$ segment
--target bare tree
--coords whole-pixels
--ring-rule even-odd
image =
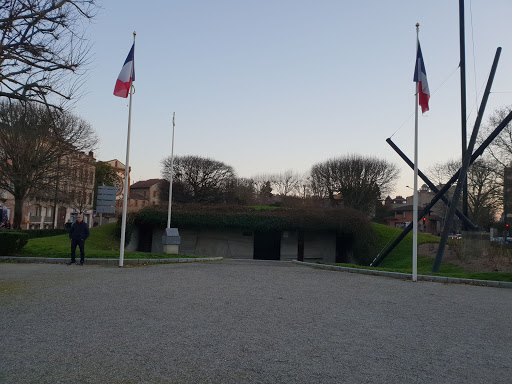
[[[273,196],[272,191],[274,190],[273,186],[275,182],[275,175],[267,173],[261,173],[256,175],[251,178],[254,182],[254,186],[257,196],[257,200],[259,204],[268,204]]]
[[[482,159],[475,162],[471,167],[468,173],[468,201],[470,218],[478,225],[488,230],[496,220],[499,212],[503,206],[503,173],[499,173],[495,172],[495,162],[486,161]]]
[[[509,123],[487,148],[487,151],[492,158],[502,167],[509,166],[512,162],[512,124]],[[487,124],[483,128],[479,138],[480,142],[493,130],[501,123],[508,113],[512,110],[512,105],[496,109],[489,119]]]
[[[268,173],[258,173],[250,178],[254,181],[254,185],[257,191],[261,190],[261,189],[268,181],[272,184],[274,183],[274,179],[275,175]]]
[[[196,156],[177,156],[174,158],[173,195],[175,185],[179,186],[180,191],[183,195],[184,200],[191,202],[206,203],[218,203],[225,202],[230,188],[236,176],[233,168],[225,163],[208,158]],[[163,167],[162,174],[163,179],[169,180],[171,159],[169,157],[162,160]],[[168,195],[168,192],[162,196]]]
[[[468,200],[469,216],[472,221],[480,227],[488,229],[494,223],[499,212],[503,205],[503,167],[499,166],[496,160],[490,156],[486,156],[474,162],[468,170],[467,176],[468,186]],[[435,164],[428,169],[429,176],[437,185],[444,185],[461,166],[460,161],[451,160],[444,163]],[[433,208],[442,211],[446,208],[437,207],[444,203],[440,202]]]
[[[296,172],[291,169],[281,173],[260,173],[251,178],[254,180],[256,190],[260,191],[265,185],[266,187],[269,182],[273,192],[277,195],[286,196],[288,195],[300,193],[301,188],[300,185],[301,176]]]
[[[0,0],[0,97],[5,97],[9,99],[42,103],[55,107],[62,108],[64,102],[71,99],[79,86],[79,82],[71,77],[85,69],[89,47],[85,35],[84,21],[91,19],[96,11],[95,0]]]
[[[298,188],[297,193],[297,195],[304,199],[310,198],[312,194],[313,194],[310,174],[308,171],[307,173],[301,174],[299,177],[297,188]]]
[[[63,200],[72,208],[81,213],[88,209],[92,208],[93,204],[93,198],[95,183],[95,162],[93,158],[81,152],[75,152],[66,156],[67,165],[62,180],[67,184],[61,185],[61,189],[67,197]]]
[[[279,195],[285,196],[299,192],[300,194],[300,179],[301,179],[300,175],[292,170],[288,170],[284,172],[277,174],[272,177],[273,183],[274,188]]]
[[[59,186],[58,182],[66,170],[63,161],[66,155],[77,149],[73,145],[76,140],[79,149],[93,149],[97,142],[97,138],[89,125],[79,118],[71,118],[49,111],[46,107],[29,104],[2,102],[0,106],[0,188],[12,194],[15,200],[15,208],[13,224],[14,228],[19,228],[21,223],[23,203],[27,197],[46,199],[56,198]],[[65,121],[71,124],[64,126]],[[90,138],[88,146],[87,134]]]
[[[317,197],[321,199],[325,199],[334,200],[334,194],[339,191],[341,187],[336,181],[334,173],[336,166],[336,159],[332,159],[321,163],[316,164],[312,167],[311,172],[311,186],[313,194]]]
[[[384,195],[390,192],[399,174],[399,170],[394,164],[372,157],[365,157],[358,155],[349,155],[344,157],[334,158],[321,163],[316,164],[312,167],[311,174],[312,189],[317,196],[323,198],[327,198],[334,202],[336,194],[341,194],[344,205],[361,211],[370,214],[374,211],[377,201]]]
[[[255,191],[254,182],[252,179],[242,178],[233,178],[228,188],[226,198],[226,203],[234,203],[240,205],[247,205],[251,204],[255,202]]]

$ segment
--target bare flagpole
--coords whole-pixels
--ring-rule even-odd
[[[413,206],[413,244],[412,277],[412,281],[417,281],[417,247],[418,225],[418,115],[419,93],[419,83],[417,80],[416,84],[415,105],[415,126],[414,149],[414,183]],[[418,52],[419,46],[419,22],[416,26],[417,35],[416,52]],[[416,65],[418,69],[422,67],[420,62],[418,56]]]
[[[170,175],[169,200],[168,209],[168,213],[167,228],[170,228],[171,220],[172,197],[173,177],[173,165],[174,143],[175,121],[175,112],[173,112],[172,127],[173,125],[172,134],[172,143],[171,156]]]
[[[123,200],[122,217],[121,237],[120,248],[120,253],[119,266],[122,267],[124,262],[125,234],[126,230],[127,203],[128,198],[129,180],[129,169],[130,171],[129,162],[130,140],[131,125],[132,103],[132,98],[134,87],[131,83],[130,88],[129,117],[128,118],[127,144],[126,155],[126,162],[125,167]],[[134,43],[133,46],[135,46],[135,42],[136,32],[133,32]]]

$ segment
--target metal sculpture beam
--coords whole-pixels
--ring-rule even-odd
[[[421,220],[442,197],[459,177],[462,171],[465,180],[467,169],[483,152],[496,137],[507,125],[512,119],[512,110],[471,156],[470,154],[473,149],[478,131],[489,95],[492,84],[501,52],[501,47],[498,47],[495,56],[493,64],[486,88],[483,97],[475,125],[470,142],[470,147],[462,166],[436,195],[431,201],[419,214],[417,219]],[[391,245],[383,252],[378,254],[369,266],[378,266],[383,259],[398,245],[413,227],[413,223],[410,223]],[[463,184],[459,182],[457,186],[458,192],[457,200],[454,195],[450,206],[450,210],[448,215],[448,219],[453,218]],[[436,262],[441,263],[442,257],[443,248],[441,253],[438,251],[434,265],[434,270],[436,267]],[[449,231],[447,228],[452,223],[446,223],[441,242],[444,236],[447,239]]]
[[[494,78],[502,49],[498,46],[495,56],[487,84],[481,103],[466,153],[463,159],[462,166],[460,172],[460,181],[457,185],[452,198],[452,205],[449,209],[445,226],[443,231],[433,267],[432,272],[438,272],[441,264],[446,244],[452,225],[455,211],[457,205],[466,180],[467,172],[471,159],[471,154],[475,145],[479,130]]]
[[[408,165],[412,168],[414,168],[414,164],[396,145],[389,137],[386,141]],[[428,186],[433,192],[437,194],[439,190],[428,178],[425,174],[423,174],[418,168],[418,175]],[[455,213],[470,229],[474,230],[478,229],[466,216],[457,209],[456,209]],[[447,197],[443,195],[440,199],[446,204],[446,206],[450,207],[450,201]]]
[[[471,164],[478,158],[496,137],[512,120],[512,110],[494,130],[472,155],[470,163]],[[419,214],[419,220],[421,220],[428,212],[441,198],[458,178],[460,173],[460,168],[445,185],[435,196],[431,201]],[[413,226],[411,222],[387,249],[381,253],[379,253],[370,265],[373,266],[378,266],[412,229]]]

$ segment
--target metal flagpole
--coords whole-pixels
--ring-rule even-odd
[[[122,267],[124,262],[125,234],[126,230],[127,203],[128,198],[129,176],[129,157],[130,143],[131,121],[132,106],[133,84],[130,84],[130,91],[129,114],[128,121],[127,144],[124,183],[122,218],[121,237],[119,266]],[[135,47],[135,42],[136,32],[133,32],[134,42]]]
[[[414,149],[414,184],[413,207],[413,241],[412,280],[417,282],[417,246],[418,224],[418,115],[419,93],[419,83],[417,80],[416,84],[415,107],[415,126]],[[417,34],[416,52],[418,52],[419,44],[419,23],[416,24]],[[421,64],[418,57],[416,65],[419,72],[421,69]]]
[[[175,121],[175,112],[173,112],[173,118],[172,123],[173,127],[172,132],[172,144],[171,155],[170,176],[170,187],[169,194],[168,213],[167,228],[170,228],[171,220],[172,195],[173,177],[173,163],[174,143]]]
[[[464,0],[459,0],[459,37],[460,59],[460,73],[461,95],[461,125],[462,147],[462,154],[461,163],[463,162],[467,149],[467,129],[466,94],[466,75],[465,52],[465,31],[464,8]],[[462,198],[462,211],[465,216],[468,216],[468,190],[467,179],[462,180],[463,181]]]

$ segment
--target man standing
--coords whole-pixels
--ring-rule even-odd
[[[80,265],[84,265],[84,256],[85,258],[84,247],[85,241],[89,236],[90,232],[87,224],[83,220],[83,215],[79,214],[77,218],[76,222],[72,224],[71,229],[69,233],[69,237],[71,240],[71,262],[67,264],[70,265],[76,263],[75,256],[76,247],[78,244],[80,251]]]

